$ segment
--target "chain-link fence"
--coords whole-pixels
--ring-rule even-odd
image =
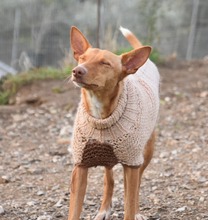
[[[0,60],[18,70],[26,70],[32,67],[49,66],[59,66],[69,50],[69,29],[71,25],[77,25],[88,37],[94,46],[96,40],[97,14],[98,0],[1,0],[0,7]],[[119,33],[117,28],[121,25],[130,29],[141,39],[145,42],[153,45],[160,52],[162,56],[176,56],[180,59],[189,59],[202,58],[208,54],[208,0],[178,0],[174,1],[168,0],[134,0],[130,1],[110,0],[101,0],[100,27],[100,42],[101,46],[114,51],[120,47],[128,47],[128,45]]]

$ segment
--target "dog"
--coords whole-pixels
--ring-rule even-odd
[[[154,63],[148,59],[151,51],[151,46],[143,46],[131,31],[122,27],[120,29],[122,33],[134,49],[121,55],[117,55],[107,50],[103,50],[92,47],[86,38],[79,29],[73,26],[71,28],[70,39],[71,47],[74,57],[78,64],[72,71],[71,79],[75,85],[81,88],[81,98],[74,124],[74,128],[72,140],[74,163],[74,168],[72,172],[71,181],[69,213],[68,220],[78,220],[81,214],[87,183],[88,168],[92,167],[101,166],[105,166],[104,183],[104,194],[100,209],[94,220],[106,220],[110,219],[114,184],[112,167],[118,163],[122,164],[124,172],[124,220],[143,220],[146,218],[139,213],[139,192],[142,174],[149,163],[153,155],[155,139],[155,128],[157,121],[159,106],[159,84],[160,78],[158,70]]]

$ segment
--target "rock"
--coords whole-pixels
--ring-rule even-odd
[[[43,215],[41,216],[40,216],[36,219],[39,220],[52,220],[52,216],[48,215]]]
[[[57,186],[53,186],[51,190],[54,191],[58,190],[60,187],[60,185],[55,185]]]
[[[61,198],[54,206],[59,208],[63,206],[63,203],[62,205],[63,201]]]
[[[86,205],[91,206],[95,206],[96,204],[96,203],[90,200],[86,200],[85,203]]]
[[[13,115],[12,116],[12,117],[14,121],[15,122],[19,122],[25,120],[27,118],[27,114],[15,114]]]
[[[70,146],[69,144],[67,149],[70,154],[73,154],[73,150],[71,144]]]
[[[8,176],[0,176],[0,184],[5,184],[10,182],[10,180]]]
[[[5,213],[4,209],[1,205],[0,208],[0,215]]]
[[[58,156],[54,156],[52,160],[55,164],[56,163],[60,161],[61,159],[61,157],[57,155]]]
[[[62,145],[66,145],[70,144],[70,138],[58,138],[57,141],[58,144]]]
[[[165,97],[164,101],[165,99],[165,102],[170,102],[171,98],[169,97]]]
[[[199,200],[200,202],[204,202],[205,200],[205,198],[204,197],[200,197]]]
[[[45,194],[45,192],[43,191],[38,191],[37,194],[39,196],[41,196]]]
[[[64,136],[70,136],[68,135],[72,134],[73,128],[71,125],[70,125],[63,127],[60,131],[59,136],[63,137]]]
[[[208,91],[204,91],[200,93],[200,97],[202,98],[206,98],[208,95]]]
[[[169,155],[169,153],[167,152],[161,152],[159,156],[161,158],[167,158]]]
[[[33,206],[37,203],[34,201],[30,201],[26,203],[28,204],[26,205],[31,206]]]
[[[183,207],[177,209],[176,212],[184,212],[187,208],[187,206],[183,206]]]
[[[51,107],[49,110],[50,114],[55,115],[53,114],[57,114],[57,110],[55,108]]]
[[[113,213],[112,216],[113,219],[119,218],[117,217],[119,216],[118,213]]]

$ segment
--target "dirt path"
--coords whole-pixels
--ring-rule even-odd
[[[17,98],[18,106],[0,106],[0,220],[50,220],[67,219],[69,192],[70,175],[72,168],[72,157],[68,150],[76,106],[79,100],[79,90],[61,81],[48,81],[26,87],[19,92]],[[158,128],[158,138],[154,158],[144,175],[141,192],[141,212],[151,220],[208,220],[208,84],[208,64],[204,60],[190,63],[176,63],[159,67],[162,76],[161,93],[161,103],[160,118]],[[92,219],[99,207],[102,190],[102,167],[90,170],[88,189],[82,219]],[[114,193],[112,218],[121,220],[123,216],[123,188],[122,169],[119,165],[114,168],[115,172],[115,193]]]

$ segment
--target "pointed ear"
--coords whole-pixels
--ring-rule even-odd
[[[71,27],[70,38],[70,44],[72,49],[74,53],[74,57],[77,61],[78,60],[80,55],[82,55],[90,46],[91,48],[91,46],[85,37],[81,32],[79,29],[74,26]]]
[[[140,67],[145,63],[149,56],[151,52],[151,47],[149,46],[144,46],[137,49],[131,51],[122,55],[121,58],[122,66],[124,75],[125,75],[124,77],[129,74],[131,74],[135,73],[138,69]]]

